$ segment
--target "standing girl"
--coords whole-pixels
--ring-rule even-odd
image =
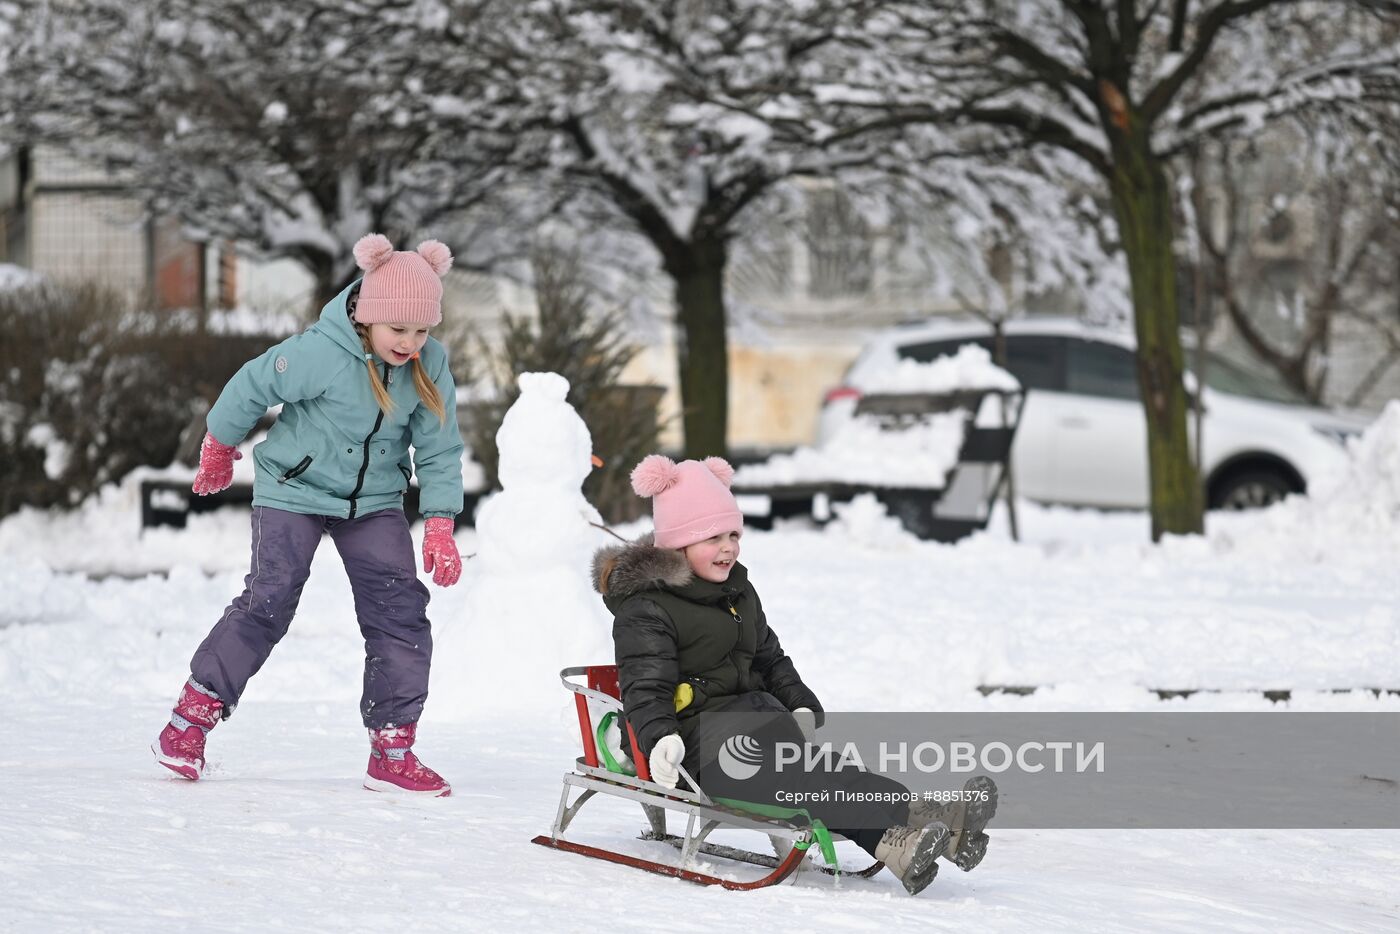
[[[438,241],[424,241],[415,252],[396,252],[385,236],[370,233],[355,244],[354,255],[364,275],[326,305],[317,323],[244,365],[225,387],[209,414],[193,491],[203,496],[229,487],[239,444],[270,405],[283,407],[266,440],[256,445],[251,566],[243,593],[232,602],[191,659],[191,675],[153,749],[159,762],[185,779],[197,780],[204,770],[206,734],[231,716],[248,682],[289,628],[321,536],[328,532],[345,565],[366,650],[361,713],[372,746],[364,786],[372,790],[447,796],[450,785],[411,751],[427,692],[432,646],[426,588],[418,579],[403,499],[413,469],[418,474],[425,525],[423,564],[438,586],[451,586],[460,577],[461,563],[453,538],[453,519],[463,506],[462,443],[455,416],[455,389],[445,348],[427,332],[441,321],[442,277],[453,263],[449,249]]]

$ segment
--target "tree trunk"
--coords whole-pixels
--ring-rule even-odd
[[[1147,426],[1150,484],[1151,531],[1154,542],[1164,534],[1187,534],[1203,532],[1203,499],[1199,475],[1193,462],[1186,418],[1188,402],[1183,382],[1183,355],[1180,338],[1170,193],[1163,166],[1149,152],[1144,138],[1117,145],[1110,180],[1114,206],[1128,263],[1138,346],[1138,373]]]
[[[315,320],[326,303],[336,296],[346,283],[339,280],[335,273],[336,265],[334,258],[324,253],[306,251],[302,257],[303,267],[313,276],[314,285],[310,300],[310,305],[306,312],[310,320]]]
[[[684,453],[687,458],[727,457],[728,391],[727,315],[723,291],[728,245],[722,237],[706,237],[672,245],[664,252],[664,266],[674,280],[678,330],[676,342],[684,437]]]

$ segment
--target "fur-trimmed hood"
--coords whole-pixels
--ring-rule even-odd
[[[655,546],[653,533],[648,533],[633,541],[623,544],[601,548],[593,555],[592,578],[595,589],[611,602],[623,600],[643,590],[662,588],[667,589],[680,589],[696,578],[683,553],[672,549],[662,549]]]
[[[604,547],[594,554],[592,569],[592,578],[595,589],[601,594],[609,607],[614,609],[630,597],[646,591],[664,590],[680,594],[701,602],[709,602],[744,588],[747,582],[747,572],[741,563],[736,562],[725,584],[716,584],[699,578],[692,570],[682,551],[655,547],[653,533],[648,533],[633,541],[619,545]]]

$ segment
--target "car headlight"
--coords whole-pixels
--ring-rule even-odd
[[[1315,432],[1327,438],[1340,446],[1345,447],[1349,439],[1359,437],[1362,432],[1358,429],[1334,425],[1323,425],[1313,424],[1312,428]]]

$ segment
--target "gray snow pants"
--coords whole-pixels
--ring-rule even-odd
[[[300,514],[267,507],[255,507],[252,516],[252,559],[243,594],[235,598],[193,656],[190,673],[198,683],[213,690],[224,703],[224,716],[231,714],[251,677],[260,669],[291,623],[323,531],[329,533],[345,565],[366,650],[361,714],[366,727],[376,729],[418,721],[427,695],[432,642],[426,608],[430,595],[417,576],[415,554],[406,517],[400,509],[387,509],[352,519]]]

